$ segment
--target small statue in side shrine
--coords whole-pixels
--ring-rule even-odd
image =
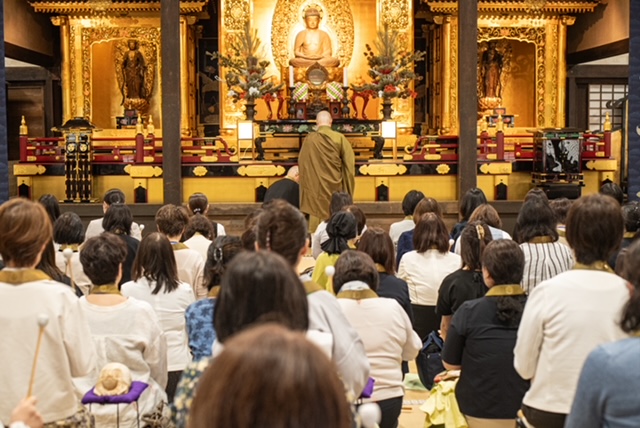
[[[121,82],[120,90],[123,98],[122,103],[126,109],[141,109],[143,105],[147,105],[149,96],[145,87],[145,79],[147,66],[143,55],[140,51],[138,42],[135,40],[128,40],[128,46],[129,50],[126,52],[119,71],[121,74],[119,81]]]
[[[501,82],[501,76],[503,69],[503,56],[498,52],[496,42],[490,42],[487,50],[483,53],[482,58],[481,70],[484,93],[484,97],[489,98],[501,98],[502,87]]]
[[[304,18],[306,29],[299,32],[296,36],[294,44],[294,53],[295,57],[289,61],[290,65],[297,67],[308,67],[316,63],[316,62],[325,67],[337,67],[340,61],[336,58],[332,57],[332,45],[330,36],[324,31],[318,28],[321,20],[319,9],[312,8],[308,8],[305,12]]]

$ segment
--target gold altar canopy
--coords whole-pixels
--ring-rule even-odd
[[[593,12],[600,0],[479,0],[478,36],[479,50],[478,60],[479,74],[478,89],[479,103],[478,110],[480,116],[498,106],[506,109],[507,114],[516,115],[516,125],[522,129],[565,126],[566,37],[567,27],[574,23],[575,18],[569,14]],[[434,116],[430,118],[429,128],[445,134],[457,134],[458,98],[458,44],[457,13],[459,0],[424,0],[435,15],[435,38],[441,41],[437,48],[441,54],[435,60],[428,85],[445,88],[431,100]],[[488,79],[497,79],[490,85]],[[495,86],[500,93],[495,93],[494,88],[489,86]]]
[[[339,60],[340,66],[348,69],[348,82],[355,82],[359,79],[368,79],[367,74],[368,66],[364,56],[365,45],[375,40],[377,31],[385,22],[392,29],[399,31],[402,45],[408,50],[413,50],[413,0],[221,0],[220,51],[225,52],[228,47],[230,37],[243,31],[246,19],[250,20],[252,27],[257,29],[259,38],[264,41],[265,49],[264,58],[272,63],[268,70],[268,75],[274,76],[280,82],[287,83],[286,69],[294,55],[294,43],[297,34],[305,30],[305,11],[311,8],[319,11],[320,16],[318,29],[330,36],[332,56]],[[228,90],[225,85],[221,85],[221,129],[234,129],[238,120],[243,118],[242,103],[234,103],[227,95]],[[409,127],[413,125],[413,99],[397,99],[394,104],[395,118],[401,126]],[[375,118],[379,115],[377,102],[370,102],[366,111],[369,117]],[[267,108],[260,99],[257,119],[266,119]]]
[[[52,20],[61,30],[63,109],[63,121],[79,116],[85,117],[109,134],[130,134],[130,130],[116,131],[116,118],[123,116],[125,110],[135,111],[145,116],[152,116],[155,123],[160,125],[162,116],[161,104],[160,19],[161,1],[157,0],[94,0],[56,1],[32,0],[31,4],[37,12],[54,14]],[[180,1],[181,65],[181,97],[183,134],[190,135],[195,129],[196,86],[194,25],[207,0]],[[161,128],[155,133],[161,136]]]

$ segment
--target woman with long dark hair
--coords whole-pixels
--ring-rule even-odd
[[[188,306],[196,300],[191,285],[179,281],[174,253],[170,242],[165,236],[157,231],[146,236],[142,241],[134,263],[132,275],[133,281],[123,284],[121,290],[124,296],[131,297],[148,302],[156,312],[167,341],[168,372],[167,395],[170,403],[172,402],[176,387],[183,370],[191,360],[185,324],[185,312]]]
[[[524,308],[526,296],[520,284],[524,266],[524,255],[513,240],[498,240],[488,243],[482,257],[482,270],[485,284],[490,288],[484,297],[463,303],[453,316],[442,355],[444,367],[450,370],[461,370],[460,378],[456,387],[456,396],[460,410],[465,416],[470,428],[514,428],[517,411],[529,384],[516,373],[512,363],[518,328]]]

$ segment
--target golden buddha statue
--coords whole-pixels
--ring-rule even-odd
[[[289,61],[290,65],[297,67],[308,67],[316,63],[326,67],[337,67],[340,61],[336,58],[332,57],[332,45],[330,36],[324,31],[318,28],[321,20],[320,13],[316,8],[310,8],[305,11],[304,19],[306,28],[296,35],[294,46],[294,53],[295,57]]]

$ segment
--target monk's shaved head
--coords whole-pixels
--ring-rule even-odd
[[[316,121],[318,126],[331,126],[332,122],[332,118],[329,112],[324,110],[318,113],[316,117]]]

